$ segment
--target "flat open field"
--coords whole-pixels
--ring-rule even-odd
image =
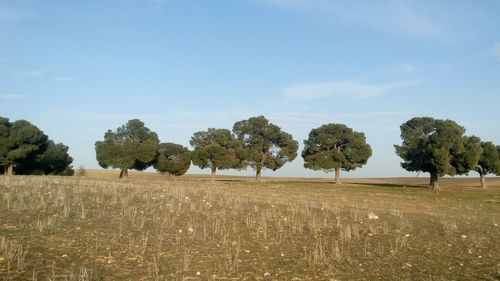
[[[117,172],[88,171],[87,177],[0,177],[0,280],[500,280],[500,179],[488,178],[490,189],[479,189],[479,180],[466,178],[441,180],[443,191],[437,193],[421,186],[427,183],[428,178],[348,179],[345,185],[335,186],[329,180],[269,178],[258,184],[249,178],[221,177],[219,181],[211,182],[205,176],[189,176],[172,179],[157,174],[131,173],[128,180],[116,180]]]

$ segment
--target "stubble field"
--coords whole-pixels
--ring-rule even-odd
[[[258,183],[248,179],[227,177],[213,183],[202,177],[181,177],[175,180],[164,177],[132,173],[129,180],[116,180],[104,175],[89,173],[87,177],[0,177],[0,280],[500,280],[500,179],[490,179],[488,190],[479,189],[477,180],[453,179],[442,181],[443,191],[437,193],[421,186],[427,179],[378,179],[350,180],[346,185],[336,186],[324,180],[273,179]]]

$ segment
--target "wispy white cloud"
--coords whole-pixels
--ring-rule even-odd
[[[348,25],[356,25],[389,32],[397,33],[401,33],[413,36],[433,37],[438,35],[442,35],[444,28],[437,17],[420,9],[418,2],[408,1],[389,1],[391,0],[373,2],[355,1],[327,0],[255,0],[277,7],[305,13],[324,20],[339,22]]]
[[[496,43],[491,49],[490,47],[489,53],[492,57],[499,61],[500,61],[500,43]]]
[[[92,122],[99,121],[108,121],[112,122],[119,121],[124,123],[132,119],[139,119],[143,121],[163,120],[165,117],[160,115],[152,114],[137,114],[115,113],[104,113],[76,111],[69,112],[64,110],[59,111],[53,111],[49,113],[43,114],[46,116],[65,116],[70,119],[81,119]]]
[[[411,73],[416,71],[416,69],[414,65],[409,63],[397,63],[393,68],[393,70],[405,73]]]
[[[74,78],[70,76],[55,76],[54,79],[55,81],[64,82],[70,82],[74,80]]]
[[[4,7],[0,7],[0,21],[5,21],[14,20],[18,19],[22,17],[20,13],[16,10],[11,8]]]
[[[303,101],[326,98],[360,99],[363,99],[375,97],[397,90],[417,85],[419,82],[412,80],[387,83],[368,83],[356,81],[337,81],[313,83],[303,83],[293,84],[287,87],[283,90],[282,97],[284,100],[292,102],[297,101]]]
[[[18,76],[29,77],[36,78],[34,77],[39,77],[43,75],[44,71],[38,70],[30,70],[32,71],[28,71],[17,73]]]
[[[7,6],[4,4],[0,3],[0,22],[11,21],[19,20],[22,19],[31,18],[35,16],[35,13],[32,11],[9,6]]]
[[[0,94],[0,99],[22,99],[30,97],[28,95],[16,94]]]

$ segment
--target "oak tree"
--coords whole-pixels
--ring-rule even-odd
[[[8,119],[2,118],[0,126],[0,161],[3,167],[6,175],[14,175],[14,170],[16,165],[25,160],[33,157],[44,152],[47,147],[47,136],[38,128],[36,126],[25,120],[18,120],[9,124]]]
[[[156,159],[158,151],[159,140],[157,134],[146,127],[143,122],[138,119],[132,119],[120,127],[115,131],[109,130],[105,133],[103,141],[97,141],[95,144],[96,154],[96,158],[100,166],[104,168],[120,168],[120,173],[119,178],[128,177],[128,169],[135,169],[141,171],[152,165]]]
[[[468,142],[464,135],[465,129],[452,120],[442,120],[429,117],[414,117],[400,126],[401,131],[402,145],[395,145],[396,154],[403,159],[401,166],[408,171],[414,171],[430,173],[430,184],[434,189],[439,190],[438,178],[445,175],[451,176],[468,172],[466,166],[471,164],[466,164],[462,161],[467,158],[473,163],[474,155],[463,157],[463,153],[467,151],[466,146],[475,144]]]
[[[480,158],[476,167],[476,171],[479,173],[480,177],[481,187],[483,188],[487,188],[486,180],[485,179],[485,175],[489,174],[493,174],[500,175],[500,145],[496,145],[491,142],[481,142],[482,152]]]
[[[155,169],[161,173],[165,173],[169,175],[178,176],[185,174],[188,170],[191,164],[191,160],[190,151],[185,147],[179,144],[171,143],[160,143],[158,149],[158,153],[157,158],[153,166]]]
[[[223,169],[242,168],[242,161],[243,153],[242,144],[228,129],[220,129],[210,128],[207,130],[194,133],[190,141],[190,144],[193,148],[191,160],[192,159],[193,164],[203,169],[206,168],[211,168],[211,177],[214,181],[217,168],[218,169]]]
[[[297,155],[298,144],[289,133],[282,131],[280,127],[271,123],[263,116],[249,118],[249,119],[236,122],[233,127],[233,132],[242,143],[245,150],[245,164],[250,166],[256,170],[256,179],[260,179],[262,169],[270,169],[274,171],[282,167],[287,162],[293,161]]]
[[[304,160],[304,167],[315,170],[322,170],[328,172],[335,171],[335,184],[341,184],[340,174],[340,170],[351,171],[356,169],[365,165],[372,154],[372,150],[369,144],[366,143],[365,133],[357,132],[343,124],[325,124],[318,128],[312,129],[309,134],[309,138],[303,142],[305,146],[302,152],[302,156]]]
[[[73,158],[68,153],[69,147],[61,143],[56,144],[53,140],[48,140],[46,149],[43,153],[34,155],[32,157],[24,159],[17,164],[15,168],[15,173],[28,175],[32,174],[45,175],[63,175],[68,176],[73,175],[74,171],[71,165]]]

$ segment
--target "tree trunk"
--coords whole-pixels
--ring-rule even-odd
[[[256,175],[255,179],[258,181],[261,181],[261,171],[262,167],[258,166],[256,168]]]
[[[340,168],[336,168],[335,171],[335,184],[338,185],[342,183],[341,181],[340,174]]]
[[[266,153],[265,153],[261,151],[261,159],[259,163],[257,164],[256,169],[256,180],[259,180],[257,181],[262,182],[261,177],[261,173],[262,169],[264,166],[266,159]]]
[[[478,164],[476,170],[479,174],[480,178],[481,188],[485,188],[484,189],[488,188],[486,182],[484,171],[484,169],[479,165]]]
[[[485,189],[489,188],[488,187],[486,183],[485,175],[483,173],[480,175],[481,187],[481,188]]]
[[[216,171],[217,167],[216,166],[212,166],[211,171],[211,181],[214,182],[215,180]]]
[[[128,177],[128,169],[124,168],[126,169],[121,169],[119,177],[120,179],[124,178],[127,179]]]
[[[10,176],[14,175],[14,164],[12,163],[10,164],[9,165],[7,171],[7,175]]]
[[[440,186],[439,185],[438,178],[439,180],[437,173],[431,173],[430,181],[430,185],[432,188],[433,189],[437,191],[441,190]]]
[[[4,175],[7,176],[8,175],[8,171],[7,166],[3,166],[4,170]]]

